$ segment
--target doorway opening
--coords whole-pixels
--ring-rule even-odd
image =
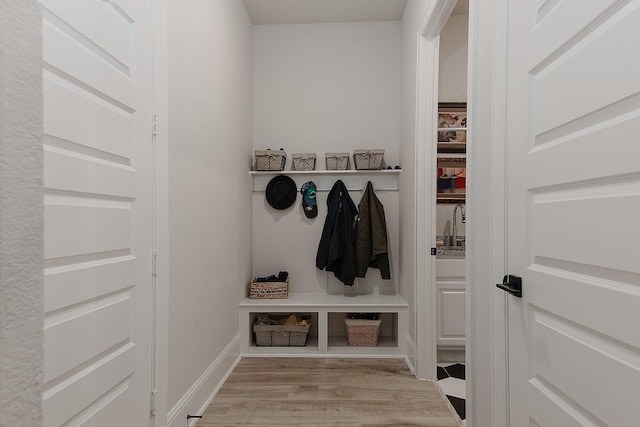
[[[468,385],[465,381],[466,373],[466,275],[466,146],[471,142],[467,137],[467,105],[469,10],[468,0],[440,0],[430,4],[419,31],[416,156],[417,160],[417,229],[418,233],[417,288],[417,337],[416,348],[418,359],[416,373],[419,378],[438,378],[438,384],[464,423]]]

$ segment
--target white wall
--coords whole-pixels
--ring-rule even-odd
[[[468,15],[451,15],[441,33],[440,38],[439,77],[439,96],[438,98],[440,102],[467,102],[467,96],[468,28]]]
[[[400,22],[368,22],[364,23],[270,25],[254,26],[254,149],[283,148],[289,155],[286,169],[290,169],[290,155],[294,152],[317,152],[317,169],[325,169],[324,152],[350,152],[359,148],[384,148],[387,164],[399,165],[401,52],[400,47]],[[318,197],[319,215],[313,219],[306,218],[301,208],[301,195],[290,209],[283,211],[274,210],[266,203],[263,191],[253,192],[253,272],[260,276],[287,270],[290,274],[290,292],[394,292],[399,273],[399,196],[397,191],[378,191],[377,195],[385,206],[392,265],[392,281],[382,281],[378,270],[369,270],[365,279],[358,279],[358,288],[345,288],[332,274],[317,270],[315,266],[316,252],[327,211],[326,204],[327,191],[337,179],[342,179],[349,188],[362,189],[365,183],[355,181],[352,177],[333,176],[314,179],[320,190]],[[357,206],[361,197],[361,191],[352,191],[351,196]],[[308,178],[294,177],[299,188]]]
[[[169,213],[170,269],[168,406],[170,410],[183,399],[216,359],[238,334],[238,304],[244,293],[244,284],[251,274],[251,207],[249,170],[251,156],[252,26],[242,1],[233,0],[188,0],[168,2],[167,17],[168,21],[169,189]],[[192,407],[187,409],[194,413],[200,407]],[[182,413],[178,422],[183,425]]]
[[[395,166],[399,163],[400,112],[400,22],[341,23],[286,25],[263,25],[254,27],[254,149],[284,148],[287,153],[300,152],[316,152],[318,156],[318,169],[324,169],[324,152],[350,152],[359,148],[384,148],[387,163]]]
[[[42,424],[41,392],[43,361],[43,282],[42,261],[43,257],[42,126],[42,74],[41,17],[38,2],[34,0],[1,0],[0,5],[0,395],[0,426],[5,427],[22,425],[37,426]]]
[[[453,229],[453,211],[456,205],[454,204],[437,204],[436,209],[436,235],[452,235]],[[462,236],[466,235],[466,223],[462,223],[462,218],[460,210],[458,208],[456,223],[457,235]]]
[[[369,269],[365,278],[358,278],[354,288],[346,287],[334,277],[333,273],[329,273],[316,269],[315,263],[318,246],[327,212],[327,191],[319,191],[317,196],[318,208],[318,216],[312,219],[306,218],[301,208],[302,196],[299,195],[294,206],[286,210],[276,210],[269,206],[264,197],[264,192],[253,192],[253,270],[256,275],[276,274],[280,271],[288,271],[290,275],[290,292],[327,292],[332,294],[351,293],[395,293],[399,272],[399,214],[398,209],[399,195],[397,191],[377,191],[376,194],[384,206],[386,219],[392,274],[392,280],[382,280],[378,269]],[[349,187],[349,177],[338,176],[314,181],[323,189],[329,188],[335,180],[340,179]],[[356,205],[361,201],[362,191],[351,191],[350,196]],[[299,189],[307,178],[293,176]],[[359,188],[365,184],[357,183]],[[321,183],[331,181],[328,185]]]

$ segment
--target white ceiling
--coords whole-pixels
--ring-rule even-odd
[[[407,0],[243,0],[254,25],[273,24],[290,24],[313,23],[378,21],[401,20]]]

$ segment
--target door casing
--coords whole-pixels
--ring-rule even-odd
[[[471,142],[467,148],[467,187],[466,302],[466,361],[470,373],[466,382],[467,426],[507,426],[508,403],[506,358],[505,295],[494,288],[505,272],[505,234],[506,205],[504,180],[506,139],[505,134],[506,104],[505,100],[507,0],[481,0],[469,0],[468,101],[468,137]],[[435,214],[435,171],[432,162],[436,152],[435,141],[437,105],[439,34],[457,0],[433,0],[428,4],[418,35],[418,59],[416,121],[416,255],[416,374],[418,378],[435,377],[436,350],[435,314],[435,261],[427,252],[435,241],[435,227],[425,220]]]

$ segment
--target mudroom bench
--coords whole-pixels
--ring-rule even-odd
[[[372,294],[350,296],[321,293],[302,293],[290,292],[287,299],[244,299],[239,305],[239,321],[241,337],[241,348],[243,356],[295,356],[324,357],[328,356],[345,357],[404,357],[406,353],[406,340],[408,324],[408,304],[401,296]],[[253,325],[258,314],[266,314],[272,316],[297,314],[310,319],[311,324],[305,346],[257,346],[253,332]],[[348,345],[345,323],[346,313],[380,313],[380,329],[377,346],[373,347],[357,347]]]

